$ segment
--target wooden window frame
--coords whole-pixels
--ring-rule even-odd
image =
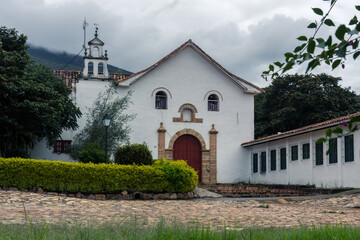
[[[280,148],[280,170],[286,170],[287,168],[286,150],[286,147],[282,147],[284,148]],[[284,152],[284,156],[283,154]]]
[[[258,153],[253,153],[253,173],[258,173],[259,168],[258,165]]]
[[[290,148],[291,155],[291,159],[292,161],[296,161],[299,160],[299,152],[298,145],[292,145]],[[295,156],[294,151],[296,148],[296,154]]]
[[[215,94],[211,94],[208,98],[208,111],[219,111],[219,97]]]
[[[316,166],[320,166],[324,164],[324,144],[322,143],[315,143],[315,164]],[[320,150],[321,154],[319,152]],[[321,150],[320,148],[321,145]]]
[[[338,149],[337,149],[338,147],[337,138],[331,138],[329,141],[329,149],[332,144],[332,142],[334,143],[330,152],[329,153],[329,164],[334,164],[338,163]]]
[[[277,165],[276,156],[276,149],[274,149],[270,151],[270,170],[272,171],[276,171],[277,166],[275,165]]]
[[[353,135],[348,135],[344,137],[344,147],[345,155],[344,160],[347,164],[349,162],[354,162],[354,135],[352,134]]]
[[[159,110],[166,109],[167,109],[168,105],[168,101],[167,94],[163,91],[158,91],[155,96],[155,109],[161,109]]]
[[[266,151],[264,151],[260,153],[260,173],[265,174],[266,172]]]
[[[71,146],[72,140],[56,140],[55,145],[54,143],[54,148],[53,152],[56,153],[67,153],[69,150],[69,146]]]
[[[310,143],[303,143],[302,146],[302,158],[303,160],[307,160],[310,159]],[[306,145],[308,146],[307,150],[307,154],[305,158],[305,152],[304,148],[305,150],[304,146]]]

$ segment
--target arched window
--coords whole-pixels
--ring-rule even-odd
[[[167,96],[165,92],[164,91],[160,91],[156,93],[155,106],[156,109],[167,109]]]
[[[208,111],[219,111],[219,100],[217,95],[213,94],[211,94],[208,98]]]
[[[103,70],[104,66],[103,68],[103,63],[99,63],[98,66],[98,73],[99,75],[103,75],[104,74]]]
[[[94,70],[94,66],[93,62],[89,62],[88,65],[88,74],[91,75],[93,74]]]

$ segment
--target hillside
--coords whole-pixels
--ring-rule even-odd
[[[69,54],[65,52],[62,53],[50,51],[42,47],[36,47],[38,46],[29,45],[31,46],[27,49],[30,56],[33,61],[39,64],[41,64],[51,69],[58,70],[66,70],[81,71],[83,67],[83,60],[82,55],[76,57],[72,62],[72,63],[63,68],[66,64],[70,62],[75,56],[75,54]],[[111,65],[107,65],[110,72],[116,73],[121,72],[119,73],[132,74],[128,71]]]

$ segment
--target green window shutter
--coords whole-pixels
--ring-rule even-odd
[[[270,154],[271,156],[271,169],[272,171],[276,170],[276,150],[271,150]]]
[[[266,152],[261,152],[261,173],[265,173],[266,171]]]
[[[316,143],[316,165],[323,165],[323,143]]]
[[[345,162],[353,162],[354,160],[354,136],[352,135],[348,135],[350,136],[345,136]]]
[[[309,159],[310,157],[310,144],[308,143],[306,143],[302,145],[303,147],[302,146],[303,159]]]
[[[258,155],[259,154],[255,153],[253,155],[253,173],[257,173],[258,171]]]
[[[298,160],[298,146],[296,145],[294,146],[292,146],[291,149],[291,160],[293,161]]]
[[[329,140],[329,148],[331,148],[331,150],[329,154],[329,163],[337,163],[337,138],[333,138]]]
[[[281,170],[286,169],[286,148],[281,148],[280,151],[280,168]]]

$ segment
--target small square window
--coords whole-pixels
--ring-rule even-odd
[[[65,153],[69,152],[69,147],[70,149],[71,143],[73,141],[69,140],[56,140],[54,147],[54,151],[52,152],[57,153]]]

